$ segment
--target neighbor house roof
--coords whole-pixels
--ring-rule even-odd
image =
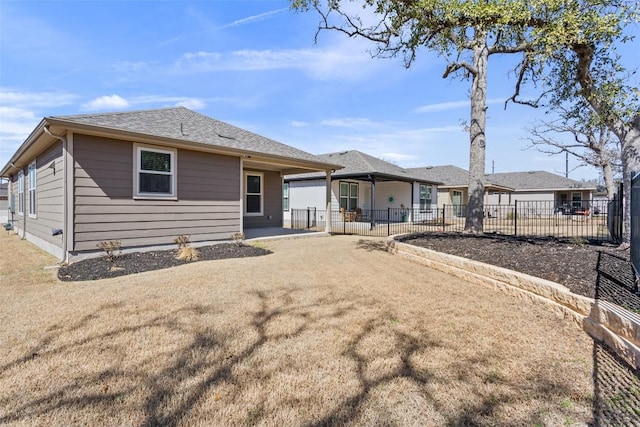
[[[464,186],[468,185],[468,171],[453,165],[445,165],[443,166],[432,166],[413,168],[406,169],[411,173],[427,180],[436,180],[442,182],[443,186]]]
[[[332,173],[332,178],[360,178],[372,176],[380,180],[392,180],[412,182],[417,181],[429,182],[435,184],[440,184],[440,180],[434,179],[423,179],[410,172],[410,170],[402,168],[392,163],[372,156],[357,150],[346,151],[317,155],[328,163],[336,163],[342,166],[343,168]],[[317,173],[302,174],[286,176],[285,179],[289,180],[304,179],[311,179],[320,178],[325,176]]]
[[[548,190],[568,190],[572,189],[593,190],[597,190],[597,184],[590,182],[586,182],[578,181],[545,171],[529,171],[525,172],[499,173],[486,175],[487,180],[498,184],[514,188],[519,191]]]
[[[89,130],[94,132],[100,130],[108,134],[118,134],[131,137],[139,136],[156,138],[164,140],[168,143],[182,143],[209,146],[232,154],[261,155],[283,159],[292,159],[313,164],[319,169],[340,169],[339,165],[326,162],[325,160],[306,152],[209,117],[182,107],[123,112],[46,117],[13,157],[20,155],[24,146],[46,126],[53,126],[78,131]],[[2,171],[3,176],[9,167],[5,166]]]
[[[528,171],[526,172],[516,172],[489,174],[485,175],[485,185],[488,187],[503,188],[515,191],[551,190],[555,191],[573,189],[595,190],[597,187],[595,183],[577,181],[559,175],[544,171]],[[468,184],[468,171],[462,168],[450,165],[443,166],[433,166],[417,168],[410,168],[411,173],[424,177],[426,179],[438,179],[445,184],[440,187],[466,187]]]

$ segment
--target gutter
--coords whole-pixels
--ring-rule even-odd
[[[61,141],[63,145],[63,213],[64,211],[63,220],[63,234],[62,238],[63,248],[62,246],[63,254],[63,261],[68,262],[67,239],[67,233],[70,228],[68,222],[67,204],[68,200],[68,182],[67,178],[68,158],[67,152],[68,148],[68,142],[66,137],[53,134],[49,129],[49,125],[45,125],[43,128],[44,132],[52,137]]]

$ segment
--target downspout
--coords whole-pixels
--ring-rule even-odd
[[[68,142],[66,137],[53,134],[49,129],[47,124],[43,128],[44,132],[52,137],[61,141],[63,145],[63,235],[62,239],[63,261],[68,262],[67,239],[67,235],[69,228],[67,211],[68,193],[68,182],[67,178],[68,158],[67,152],[68,146]]]

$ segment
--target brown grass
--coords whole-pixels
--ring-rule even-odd
[[[15,236],[0,237],[2,275],[0,309],[0,424],[45,425],[422,425],[559,425],[592,421],[592,341],[573,324],[557,318],[546,309],[421,267],[382,251],[382,241],[348,236],[272,241],[263,244],[275,253],[264,257],[199,262],[175,268],[102,281],[61,283],[41,268],[54,261]]]

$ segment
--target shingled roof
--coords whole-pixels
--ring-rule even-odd
[[[572,189],[593,190],[597,190],[597,184],[590,182],[586,182],[578,181],[545,171],[530,171],[526,172],[499,173],[486,175],[487,181],[514,188],[519,191],[544,190],[568,190]]]
[[[526,172],[517,172],[490,174],[485,175],[485,186],[501,187],[517,191],[550,190],[556,191],[574,189],[595,190],[597,187],[595,183],[577,181],[559,175],[544,171],[530,171]],[[426,179],[436,179],[442,181],[444,185],[441,187],[464,187],[468,185],[468,171],[464,169],[451,165],[433,166],[407,169],[413,174],[420,176]]]
[[[468,185],[469,176],[467,170],[451,165],[445,165],[443,166],[432,166],[413,168],[406,169],[412,174],[426,180],[440,181],[445,186],[464,186]]]
[[[332,173],[332,177],[337,178],[352,178],[365,177],[370,175],[382,180],[391,180],[411,182],[416,181],[423,181],[438,184],[441,182],[436,179],[422,179],[411,173],[409,169],[405,169],[386,161],[356,150],[345,151],[318,155],[317,157],[321,158],[327,162],[341,165],[343,168]],[[313,173],[308,173],[304,174],[286,176],[285,179],[308,179],[325,177],[323,174]]]
[[[84,125],[102,129],[128,132],[146,136],[150,136],[208,145],[251,153],[255,153],[325,164],[324,160],[306,152],[198,113],[183,107],[137,111],[48,117],[46,121],[61,125],[68,124]]]

